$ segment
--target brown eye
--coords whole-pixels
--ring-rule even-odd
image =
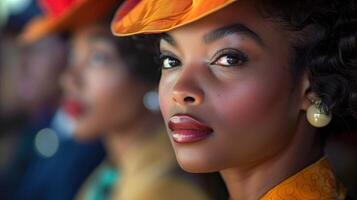
[[[162,65],[162,69],[170,69],[181,65],[181,62],[177,59],[170,56],[166,56],[162,55],[164,56],[159,56],[161,57],[160,59],[162,64],[160,65]]]
[[[213,57],[216,58],[212,60],[214,60],[211,64],[219,65],[222,66],[227,67],[238,66],[242,65],[246,62],[248,61],[247,56],[241,52],[237,50],[233,49],[225,49],[220,51]]]
[[[111,61],[110,57],[104,53],[96,52],[97,53],[93,53],[90,57],[89,60],[89,64],[92,66],[102,66],[109,65]]]
[[[243,62],[243,61],[236,57],[227,55],[225,56],[223,56],[218,59],[215,63],[215,64],[225,66],[237,66],[242,64]]]

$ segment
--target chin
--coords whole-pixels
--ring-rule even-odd
[[[214,156],[210,157],[210,156],[200,154],[196,152],[190,152],[186,149],[175,149],[175,152],[177,161],[182,169],[188,172],[193,173],[207,173],[216,172],[222,170],[222,166],[220,166],[221,164],[219,160],[216,160]]]
[[[99,136],[100,138],[99,133],[101,132],[97,131],[99,132],[92,131],[96,129],[91,128],[81,127],[82,126],[77,126],[74,131],[73,134],[74,139],[79,142],[89,142],[98,138]]]

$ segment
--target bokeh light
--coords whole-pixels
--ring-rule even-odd
[[[36,135],[34,142],[35,148],[39,155],[40,155],[44,157],[52,157],[58,151],[59,145],[59,139],[55,131],[51,129],[47,128],[40,130]]]

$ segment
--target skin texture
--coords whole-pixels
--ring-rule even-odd
[[[305,117],[305,111],[310,104],[309,99],[315,95],[309,92],[309,81],[306,74],[297,81],[293,80],[289,67],[293,52],[291,48],[292,34],[285,30],[278,24],[262,18],[253,1],[242,0],[191,24],[181,27],[167,33],[160,42],[160,48],[163,67],[159,90],[161,109],[166,125],[174,114],[189,114],[213,129],[213,134],[201,141],[187,144],[178,144],[171,139],[179,164],[186,170],[192,172],[203,172],[220,171],[225,181],[232,199],[257,199],[278,183],[320,158],[322,154],[322,147],[320,143],[320,138],[315,129],[308,124]],[[230,27],[237,24],[245,29],[236,28],[232,31],[225,32],[219,37],[206,36],[223,27]],[[171,138],[171,131],[168,127],[168,131]],[[235,49],[226,51],[221,49]]]

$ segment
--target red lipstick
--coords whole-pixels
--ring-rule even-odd
[[[62,105],[63,106],[66,113],[75,118],[77,118],[84,112],[84,108],[80,102],[76,100],[72,99],[65,99]]]
[[[173,140],[178,143],[191,143],[200,141],[206,138],[211,134],[213,133],[213,129],[198,120],[191,116],[182,114],[178,114],[180,115],[175,115],[171,117],[168,123],[168,126],[172,133]]]

